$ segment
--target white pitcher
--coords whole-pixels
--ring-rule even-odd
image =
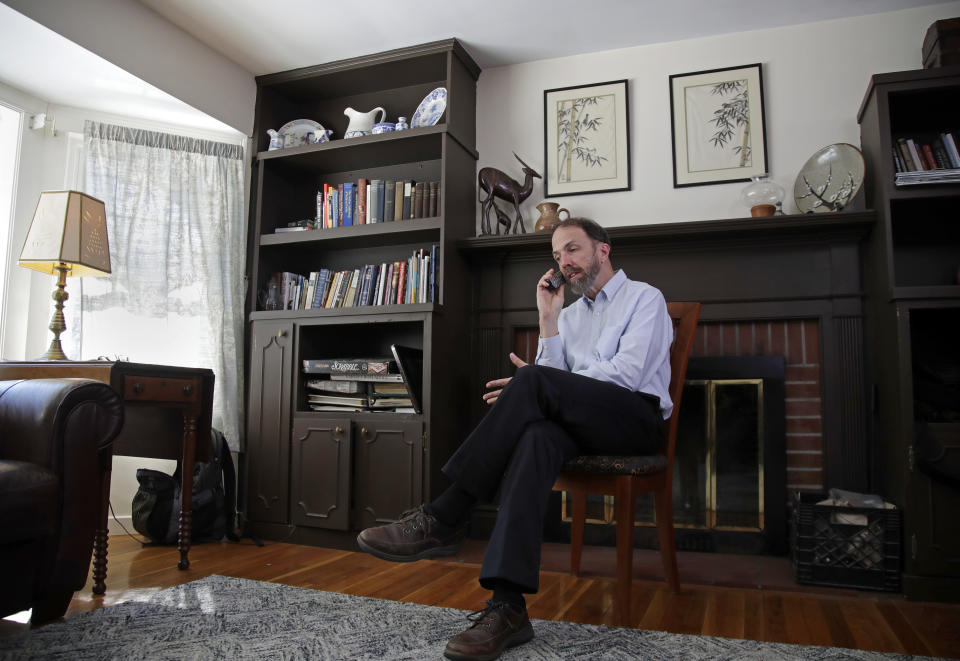
[[[344,115],[349,118],[349,124],[343,137],[348,138],[369,135],[375,122],[384,122],[386,115],[385,109],[381,107],[377,107],[365,113],[357,111],[349,107],[344,110]],[[380,116],[379,121],[374,117],[379,110]]]

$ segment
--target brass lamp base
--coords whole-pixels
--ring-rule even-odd
[[[53,331],[54,337],[46,353],[36,360],[41,361],[64,361],[69,359],[63,352],[60,339],[60,335],[66,328],[63,312],[64,302],[70,297],[65,289],[66,283],[66,278],[72,267],[68,264],[60,263],[55,267],[58,272],[57,289],[51,294],[55,302],[55,310],[48,330]]]

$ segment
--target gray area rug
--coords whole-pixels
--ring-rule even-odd
[[[122,603],[0,640],[0,659],[86,660],[193,659],[264,659],[288,661],[331,659],[440,659],[447,640],[465,627],[467,611],[360,597],[215,575],[149,595],[141,600]],[[841,649],[777,644],[550,621],[534,620],[535,640],[506,652],[502,660],[593,659],[694,659],[806,661],[819,660],[894,660],[927,658]]]

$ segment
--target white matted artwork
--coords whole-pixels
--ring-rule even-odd
[[[670,75],[671,123],[673,143],[674,187],[679,187],[745,181],[767,171],[761,64]]]
[[[545,197],[551,197],[590,193],[630,190],[630,170],[627,79],[591,85],[544,90]]]

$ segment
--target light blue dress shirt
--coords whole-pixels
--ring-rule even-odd
[[[631,390],[658,396],[664,420],[670,416],[673,406],[669,393],[670,376],[670,347],[673,340],[673,323],[667,311],[665,299],[659,290],[645,283],[629,280],[622,270],[618,270],[592,301],[585,295],[561,311],[558,320],[559,335],[539,339],[536,363],[611,382]]]

